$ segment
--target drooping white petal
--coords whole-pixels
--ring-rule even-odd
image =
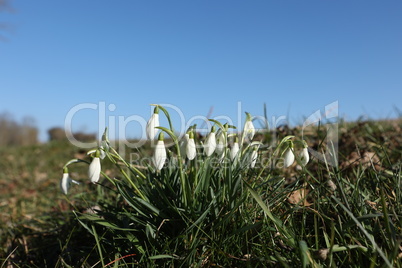
[[[88,176],[89,176],[91,182],[94,183],[98,182],[100,177],[101,170],[101,166],[100,159],[99,157],[94,157],[92,161],[89,166],[88,172]]]
[[[207,137],[205,141],[204,147],[204,151],[206,156],[211,156],[215,150],[217,145],[216,140],[216,136],[215,132],[210,132]]]
[[[106,154],[102,149],[101,147],[100,155],[100,159],[102,159],[103,160],[106,156]]]
[[[222,140],[218,140],[216,145],[215,152],[219,155],[223,154],[225,147],[225,145],[223,141]]]
[[[106,153],[105,153],[103,145],[102,147],[101,145],[99,149],[100,153],[100,159],[102,159],[102,160],[106,157]]]
[[[284,167],[286,168],[292,165],[294,162],[295,157],[292,149],[291,148],[287,148],[284,154]]]
[[[66,196],[68,192],[68,191],[70,187],[70,185],[72,181],[72,180],[69,175],[69,173],[63,173],[63,174],[60,185],[61,190]]]
[[[239,151],[239,146],[238,142],[235,142],[232,147],[230,153],[231,160],[233,161],[236,157]]]
[[[219,155],[223,155],[224,151],[226,147],[226,138],[224,132],[221,130],[220,129],[217,135],[216,141],[216,145],[215,152]]]
[[[166,153],[165,145],[163,140],[158,140],[157,144],[156,145],[153,157],[153,163],[155,167],[157,170],[161,170],[167,158]]]
[[[248,141],[251,141],[253,138],[255,134],[255,128],[251,120],[247,120],[244,127],[243,134]]]
[[[250,167],[253,168],[255,167],[257,160],[258,156],[258,152],[257,149],[253,149],[252,154],[251,152],[250,163]]]
[[[190,139],[188,138],[190,138],[188,133],[186,133],[183,137],[186,142]]]
[[[147,138],[151,140],[154,140],[156,135],[159,130],[155,127],[159,127],[159,114],[157,113],[153,113],[151,117],[147,123],[146,130]]]
[[[186,155],[189,160],[193,160],[195,158],[196,154],[196,147],[195,142],[193,138],[189,138],[188,142],[187,140],[186,151]]]
[[[301,164],[304,166],[309,162],[309,157],[308,148],[306,147],[304,147],[300,153],[299,156]]]
[[[100,143],[99,149],[100,155],[100,159],[102,159],[103,160],[106,156],[106,152],[109,151],[110,147],[107,141],[106,140],[102,140]]]
[[[186,156],[186,151],[187,143],[189,139],[189,135],[187,132],[182,138],[179,145],[180,147],[180,153],[183,160]]]

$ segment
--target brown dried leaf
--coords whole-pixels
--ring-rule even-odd
[[[358,152],[353,152],[348,156],[347,160],[341,163],[341,168],[353,167],[361,165],[361,166],[366,168],[372,166],[373,164],[376,170],[381,170],[382,168],[380,165],[380,160],[378,156],[373,152],[364,152],[362,156]]]
[[[375,210],[379,209],[377,207],[378,204],[374,202],[367,200],[364,202],[373,209]]]
[[[312,204],[307,201],[306,197],[309,191],[309,190],[305,188],[302,188],[289,193],[287,201],[292,204],[296,205],[305,206],[311,206]]]

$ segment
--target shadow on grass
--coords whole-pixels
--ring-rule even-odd
[[[5,239],[1,244],[7,247],[0,249],[0,267],[6,267],[84,267],[95,264],[100,260],[94,247],[95,241],[92,235],[80,225],[72,212],[61,213],[59,212],[54,212],[37,219],[32,219],[8,229],[8,233],[2,235],[1,240]]]

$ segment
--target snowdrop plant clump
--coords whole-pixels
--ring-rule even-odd
[[[84,163],[88,165],[88,173],[89,181],[106,190],[112,191],[117,195],[96,215],[76,214],[81,223],[89,230],[94,226],[101,228],[108,227],[107,234],[102,238],[105,243],[112,244],[119,242],[115,252],[128,252],[137,254],[139,262],[152,259],[162,259],[171,264],[184,262],[190,266],[204,258],[213,247],[222,247],[210,234],[224,235],[237,229],[246,235],[255,221],[251,216],[255,214],[261,203],[253,189],[264,186],[272,180],[271,171],[272,166],[261,161],[266,157],[277,164],[282,157],[286,168],[290,168],[295,160],[293,136],[286,136],[273,151],[264,144],[264,140],[254,141],[256,134],[252,116],[246,112],[246,119],[242,133],[227,122],[222,123],[214,119],[209,119],[210,131],[204,139],[196,139],[196,126],[191,126],[186,133],[179,135],[175,130],[168,111],[163,106],[155,105],[154,111],[146,126],[147,140],[152,141],[157,136],[157,143],[151,143],[151,156],[143,155],[150,158],[149,164],[140,167],[129,162],[114,149],[109,140],[107,130],[102,137],[101,146],[90,151],[91,161],[73,159],[64,166],[61,187],[63,194],[68,194],[72,180],[68,172],[68,167],[72,164]],[[103,160],[113,164],[119,172],[118,176],[112,178],[102,171]],[[309,160],[306,141],[304,142],[301,154],[296,158],[305,166]],[[168,127],[159,125],[159,115],[162,111],[168,122]],[[171,141],[172,146],[165,146],[165,138]],[[233,247],[242,250],[237,245],[238,241],[233,241]],[[282,225],[275,218],[275,224]],[[210,257],[219,260],[220,256]]]

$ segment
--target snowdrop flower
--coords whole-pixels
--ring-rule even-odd
[[[100,151],[96,149],[95,156],[89,166],[88,173],[89,178],[92,183],[96,183],[99,181],[101,170],[100,155]]]
[[[164,136],[163,132],[160,132],[158,139],[158,141],[155,148],[153,159],[153,163],[155,167],[157,170],[161,170],[162,169],[167,158],[165,146],[164,141]]]
[[[63,174],[60,185],[61,190],[66,196],[67,194],[72,180],[69,175],[68,170],[66,167],[63,171]]]
[[[102,140],[100,143],[99,150],[100,148],[100,159],[102,159],[103,160],[106,156],[106,151],[109,151],[110,146],[109,145],[105,140]]]
[[[153,140],[154,140],[158,130],[156,127],[159,127],[159,108],[157,105],[154,110],[154,112],[151,117],[147,123],[146,130],[146,132],[148,139]]]
[[[186,145],[186,155],[189,160],[193,160],[195,158],[196,154],[196,148],[194,139],[194,135],[192,131],[189,134],[189,138]]]
[[[304,167],[309,161],[309,156],[308,149],[307,145],[305,141],[304,142],[303,140],[304,146],[302,150],[299,155],[300,162]]]
[[[226,135],[225,131],[227,130],[227,124],[224,125],[225,129],[226,130],[220,129],[219,130],[217,134],[216,141],[216,145],[215,152],[219,155],[223,156],[224,151],[226,147]]]
[[[251,141],[253,138],[255,134],[255,130],[254,126],[252,122],[252,118],[250,114],[246,112],[246,117],[247,115],[246,121],[244,127],[243,134],[245,138],[249,141]]]
[[[69,175],[68,169],[66,168],[63,169],[63,174],[60,185],[61,190],[66,196],[70,187],[71,183],[79,184],[78,182],[72,179],[71,178]]]
[[[100,147],[100,159],[102,159],[103,160],[106,156],[106,154],[103,147],[101,145]]]
[[[217,145],[216,143],[216,139],[215,128],[216,127],[212,126],[211,131],[208,135],[205,141],[204,148],[204,152],[207,157],[211,156],[215,150]]]
[[[219,155],[223,154],[223,153],[225,146],[225,141],[224,134],[220,129],[218,132],[218,137],[216,139],[216,145],[215,152]]]
[[[184,159],[186,156],[186,151],[187,143],[189,139],[189,135],[187,132],[182,138],[180,142],[180,153],[182,158]]]
[[[293,144],[294,143],[290,142],[289,146],[286,150],[284,154],[284,167],[286,168],[292,165],[295,159],[295,157],[293,151]]]
[[[254,168],[258,157],[258,147],[255,146],[253,149],[253,151],[251,153],[250,164],[250,168]]]
[[[239,151],[239,147],[238,138],[237,136],[235,139],[235,141],[231,149],[230,154],[231,160],[234,161]]]

